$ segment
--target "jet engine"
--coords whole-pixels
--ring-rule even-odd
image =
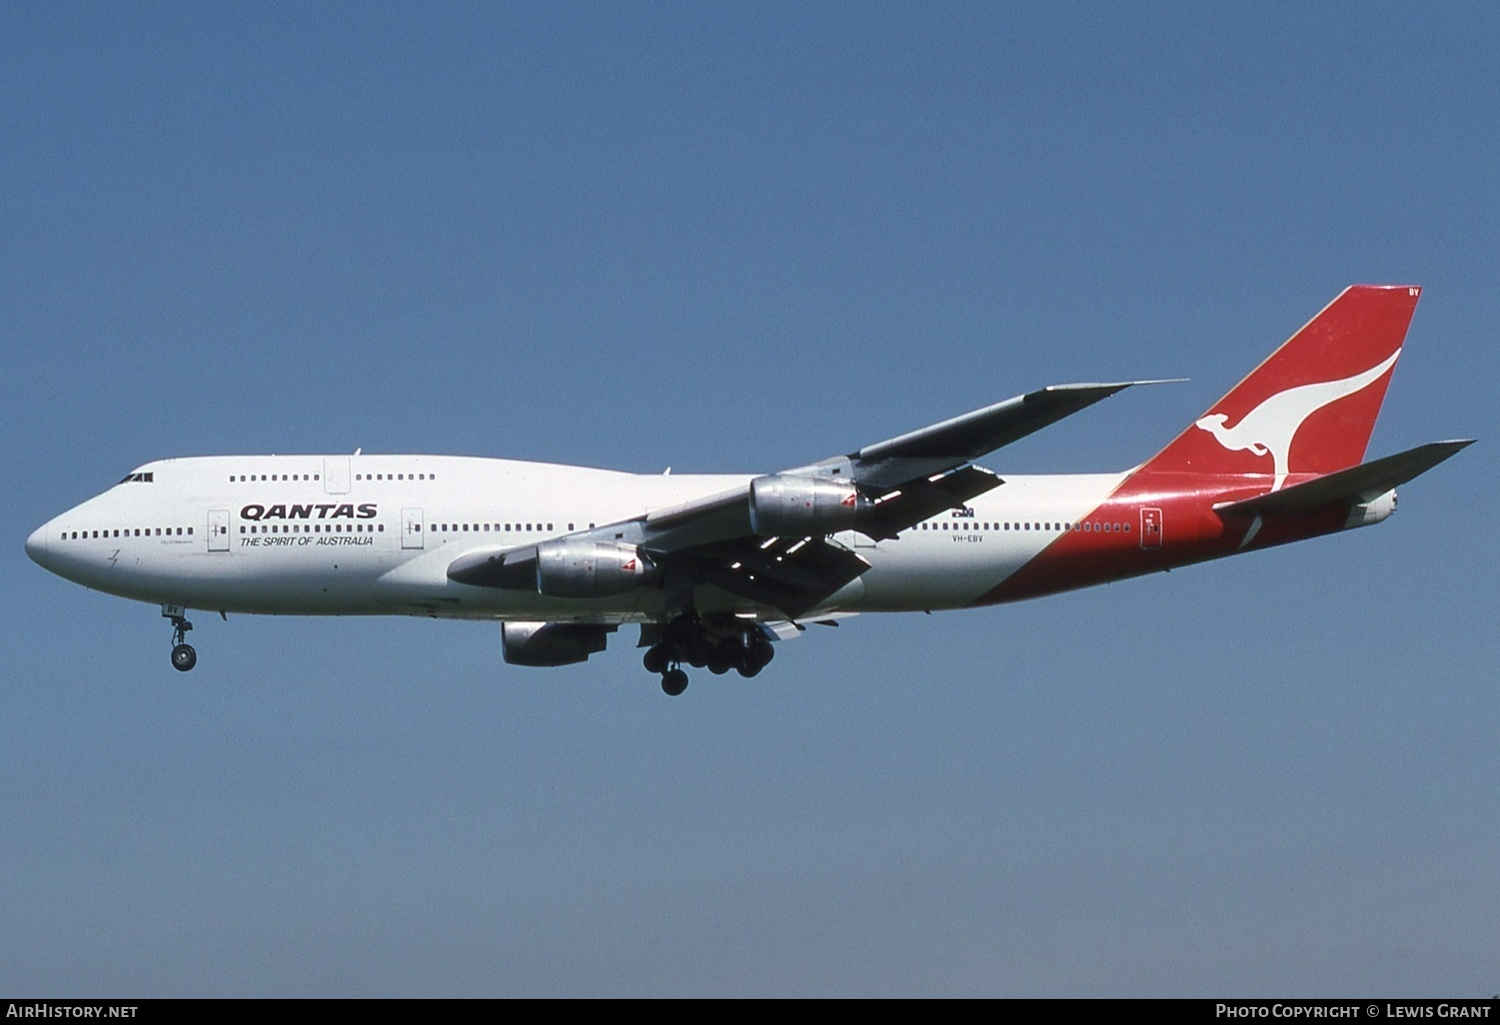
[[[617,595],[654,582],[657,574],[656,567],[635,546],[617,543],[562,539],[537,544],[536,584],[539,594],[557,598],[591,598]]]
[[[612,625],[573,623],[503,622],[501,626],[503,659],[510,664],[535,667],[551,667],[585,662],[592,654],[605,650],[608,633],[618,629]]]
[[[873,503],[859,492],[852,481],[776,474],[753,479],[750,488],[749,513],[752,530],[760,536],[807,536],[827,534],[851,528],[873,507]]]

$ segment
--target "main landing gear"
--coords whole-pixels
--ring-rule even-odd
[[[687,687],[688,677],[680,664],[684,662],[698,668],[707,668],[717,676],[734,669],[745,678],[754,677],[773,659],[775,652],[771,643],[759,629],[736,627],[726,632],[711,629],[690,612],[679,615],[667,623],[662,631],[662,638],[645,652],[642,663],[648,672],[661,674],[663,692],[672,697],[681,695]]]
[[[173,668],[183,673],[194,668],[197,658],[195,649],[185,641],[187,632],[192,630],[192,624],[184,617],[185,607],[173,605],[162,605],[162,615],[171,621],[174,629],[173,636],[173,645],[170,658]]]

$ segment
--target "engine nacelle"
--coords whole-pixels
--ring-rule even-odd
[[[752,531],[761,536],[809,536],[827,534],[851,528],[872,508],[873,503],[859,493],[853,482],[822,477],[808,477],[789,475],[768,475],[751,480],[749,512]]]
[[[561,666],[586,661],[590,655],[605,650],[608,635],[616,626],[595,624],[527,622],[503,622],[501,626],[503,659],[509,664],[537,667]]]
[[[632,545],[614,543],[564,539],[540,543],[537,547],[536,582],[538,592],[545,596],[561,598],[590,598],[617,595],[654,582],[657,575],[656,567]]]
[[[1351,508],[1343,528],[1348,529],[1379,523],[1386,519],[1397,509],[1397,496],[1395,491],[1391,490],[1369,502],[1356,505]]]

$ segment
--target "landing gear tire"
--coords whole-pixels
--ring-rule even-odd
[[[685,613],[675,617],[667,623],[664,633],[664,638],[668,643],[685,644],[693,639],[699,633],[699,625],[695,615]]]
[[[688,677],[685,671],[678,668],[663,673],[661,686],[665,694],[672,697],[680,696],[686,689],[688,682]]]
[[[733,668],[737,668],[745,664],[747,651],[742,641],[737,637],[727,637],[720,642],[715,649],[714,657],[710,662],[710,669],[717,674],[722,674]]]
[[[688,643],[686,660],[696,668],[703,668],[708,666],[715,650],[708,640],[700,634]]]
[[[663,673],[667,668],[669,661],[669,654],[664,645],[658,644],[649,648],[643,656],[643,666],[649,672],[655,674]]]
[[[744,659],[738,669],[741,675],[747,678],[754,677],[774,658],[775,650],[771,643],[763,638],[756,638],[746,649]]]
[[[182,613],[186,611],[182,606],[166,604],[161,608],[163,616],[169,619],[173,627],[172,648],[170,659],[173,668],[183,673],[190,670],[196,665],[196,653],[193,647],[186,643],[186,634],[194,628]]]

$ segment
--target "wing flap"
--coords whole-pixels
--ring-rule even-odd
[[[781,610],[786,616],[795,617],[821,602],[871,568],[868,562],[847,548],[822,538],[777,538],[766,541],[750,538],[663,553],[657,560],[665,571],[680,570],[691,574],[696,581],[715,586],[738,596]]]
[[[962,507],[970,500],[1001,485],[1003,481],[991,471],[975,466],[968,466],[953,472],[931,478],[921,478],[904,483],[878,500],[867,524],[857,528],[875,540],[896,538],[900,531],[944,511]]]

